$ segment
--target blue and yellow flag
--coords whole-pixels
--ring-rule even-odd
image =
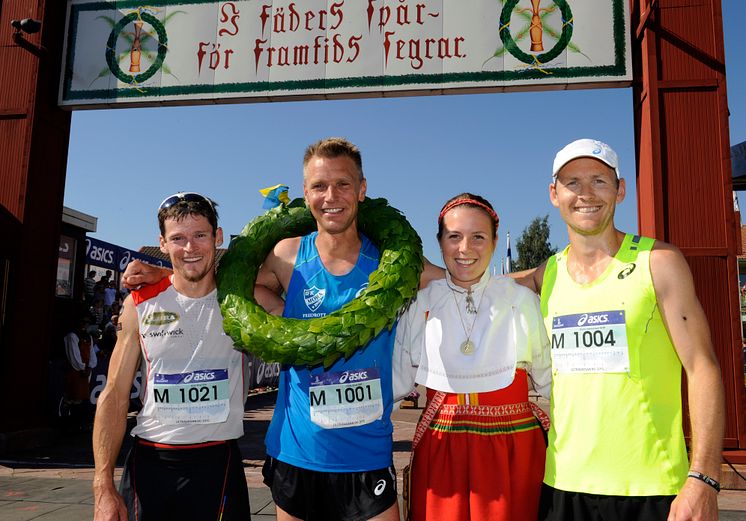
[[[278,183],[277,185],[259,190],[260,192],[265,198],[263,204],[263,209],[269,209],[274,208],[282,204],[288,205],[290,201],[288,194],[289,187]]]
[[[511,273],[512,269],[512,258],[510,240],[510,234],[508,231],[507,236],[507,250],[503,274],[507,274]]]

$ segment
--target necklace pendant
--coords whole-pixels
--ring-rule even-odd
[[[475,346],[473,342],[468,339],[461,343],[460,348],[461,352],[465,355],[469,355],[473,354],[475,350]]]
[[[471,289],[469,289],[466,296],[465,300],[466,304],[466,309],[467,313],[471,314],[475,314],[477,313],[477,309],[474,302]]]

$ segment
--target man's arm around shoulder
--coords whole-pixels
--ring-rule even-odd
[[[135,259],[128,264],[122,276],[122,282],[125,287],[131,290],[136,289],[143,285],[149,285],[154,284],[166,277],[171,275],[174,272],[168,268],[156,266]]]
[[[279,241],[268,255],[258,272],[254,292],[254,296],[258,304],[262,306],[269,314],[282,315],[284,308],[284,302],[282,295],[288,288],[300,244],[301,237],[294,237]]]
[[[427,259],[425,258],[423,262],[423,271],[420,278],[420,282],[419,289],[423,289],[428,286],[431,281],[437,280],[445,278],[445,270],[442,268],[433,264]]]
[[[127,520],[127,511],[123,500],[115,488],[113,477],[114,469],[126,429],[126,417],[128,408],[130,391],[140,358],[139,331],[137,313],[131,296],[125,300],[119,323],[121,327],[116,345],[111,358],[106,385],[98,401],[93,433],[93,449],[95,464],[95,470],[93,483],[94,501],[94,517],[95,521]]]
[[[671,339],[687,376],[687,391],[692,432],[692,444],[690,470],[699,472],[719,481],[720,477],[722,442],[724,430],[724,396],[719,365],[712,344],[709,326],[704,312],[696,295],[692,275],[686,260],[677,248],[669,244],[657,242],[650,256],[650,267],[658,304]],[[669,521],[717,519],[717,495],[715,489],[700,480],[688,478],[671,507]]]
[[[515,280],[515,282],[529,289],[538,295],[541,294],[544,273],[546,266],[546,260],[539,267],[512,273],[508,275]]]

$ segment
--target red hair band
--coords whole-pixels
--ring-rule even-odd
[[[497,226],[499,223],[499,218],[494,210],[487,205],[477,200],[468,198],[464,198],[460,199],[457,199],[447,204],[443,209],[440,214],[438,220],[439,224],[443,219],[445,214],[452,209],[458,206],[466,204],[470,204],[478,206],[486,210],[488,214],[492,217]]]

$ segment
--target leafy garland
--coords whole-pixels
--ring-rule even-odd
[[[232,240],[228,250],[221,260],[217,276],[218,296],[224,320],[224,329],[234,340],[236,347],[252,353],[268,362],[313,366],[320,364],[328,367],[341,357],[349,357],[358,349],[364,346],[384,329],[392,327],[400,310],[417,292],[423,265],[422,245],[419,236],[399,211],[389,206],[386,199],[365,199],[359,206],[358,227],[380,250],[379,268],[370,274],[368,287],[356,298],[338,310],[324,317],[307,320],[278,317],[267,313],[254,301],[253,292],[259,267],[273,247],[282,239],[308,234],[316,229],[316,223],[301,199],[296,199],[289,205],[273,209],[249,223],[237,238]]]

